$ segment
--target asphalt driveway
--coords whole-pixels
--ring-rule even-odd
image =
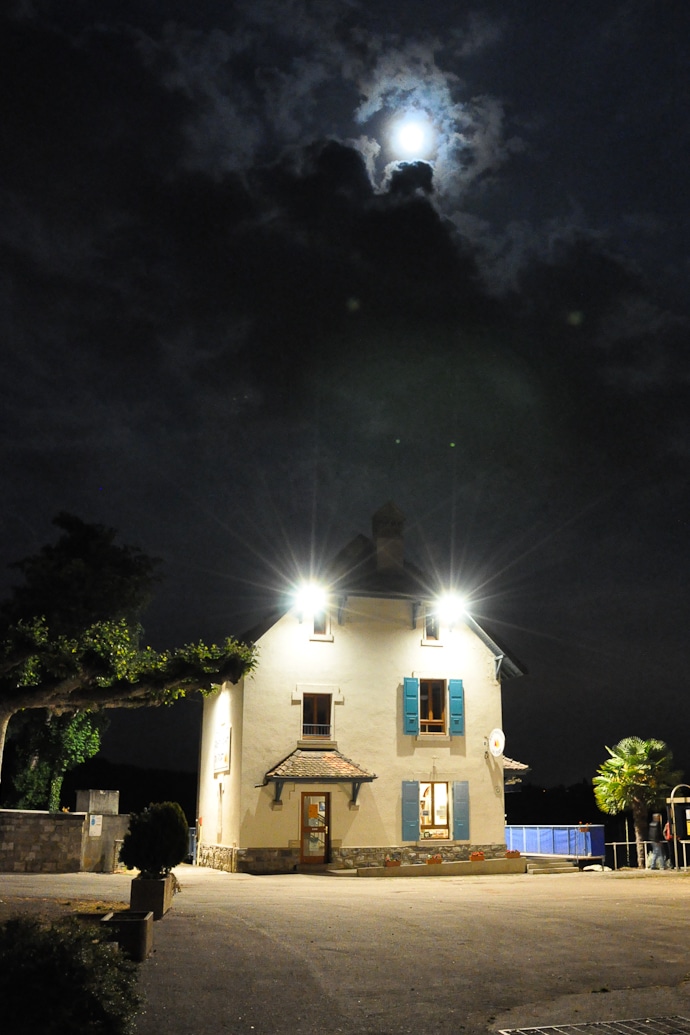
[[[304,875],[261,877],[227,874],[195,867],[181,867],[176,871],[183,887],[170,912],[154,926],[154,955],[141,966],[141,983],[148,1005],[137,1023],[137,1035],[219,1035],[226,1032],[265,1035],[310,1035],[345,1032],[366,1035],[477,1032],[592,1021],[690,1014],[690,873],[576,873],[564,875],[371,879]],[[62,895],[108,899],[127,898],[128,877],[121,875],[74,874],[51,877],[0,874],[0,897]]]

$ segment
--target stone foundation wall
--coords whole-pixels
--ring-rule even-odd
[[[296,872],[300,863],[300,854],[298,848],[274,849],[259,848],[238,850],[237,871],[255,874],[275,874]]]
[[[403,865],[426,863],[429,857],[439,855],[444,863],[469,860],[471,852],[482,851],[486,859],[505,858],[506,847],[504,843],[483,845],[450,845],[431,841],[422,845],[369,847],[335,848],[331,850],[331,864],[334,868],[355,869],[373,866],[383,866],[387,857],[398,861]]]
[[[82,839],[85,818],[84,814],[56,813],[16,810],[0,810],[0,872],[31,873],[56,873],[79,872],[81,867]]]
[[[422,845],[332,848],[329,866],[339,869],[354,869],[384,865],[386,858],[398,860],[403,865],[426,863],[429,856],[440,855],[444,863],[469,860],[470,852],[483,851],[486,859],[501,859],[505,857],[506,847],[504,843],[484,845],[441,845],[437,841]],[[198,864],[230,872],[242,872],[256,874],[275,874],[296,872],[300,865],[299,848],[255,848],[241,849],[201,843],[198,852]]]
[[[220,845],[214,845],[201,842],[198,846],[197,853],[197,861],[198,865],[220,870],[227,872],[237,872],[237,849],[233,847]]]

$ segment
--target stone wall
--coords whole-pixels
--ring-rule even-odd
[[[197,862],[199,866],[204,866],[228,872],[236,872],[237,868],[237,849],[229,846],[219,845],[214,845],[202,842],[198,844],[197,857]]]
[[[355,869],[373,866],[383,866],[386,858],[398,861],[403,865],[426,863],[429,857],[440,855],[444,863],[468,861],[471,852],[482,851],[486,859],[505,858],[506,844],[446,844],[436,841],[430,841],[425,843],[405,846],[333,848],[331,852],[331,864],[334,868]]]
[[[56,813],[28,810],[0,810],[0,872],[30,873],[113,872],[118,866],[119,847],[129,826],[129,815],[88,815],[84,813]]]
[[[483,845],[441,845],[438,841],[408,846],[395,846],[332,848],[329,866],[336,869],[357,869],[367,867],[383,866],[387,857],[398,861],[403,865],[425,864],[430,855],[440,855],[443,863],[468,861],[471,852],[483,851],[487,860],[505,858],[506,847],[504,843]],[[239,849],[226,846],[201,843],[198,852],[198,864],[230,872],[242,872],[256,874],[294,873],[300,866],[299,848],[257,848]]]
[[[0,810],[0,872],[35,873],[54,873],[77,872],[81,869],[82,837],[85,819],[84,814],[56,813],[16,810]]]

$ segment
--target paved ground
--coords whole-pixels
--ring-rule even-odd
[[[690,1016],[690,874],[621,872],[534,876],[371,879],[297,875],[266,877],[227,874],[195,867],[181,867],[176,871],[183,887],[170,912],[154,926],[154,954],[139,970],[147,1005],[137,1022],[136,1035],[213,1035],[245,1033],[260,1035],[311,1035],[342,1032],[369,1035],[484,1033],[507,1029],[673,1015]],[[128,898],[129,877],[122,875],[0,875],[0,911],[87,900],[116,901]]]

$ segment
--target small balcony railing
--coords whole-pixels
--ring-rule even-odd
[[[310,724],[304,723],[302,727],[302,734],[303,738],[317,738],[331,740],[331,724]]]

